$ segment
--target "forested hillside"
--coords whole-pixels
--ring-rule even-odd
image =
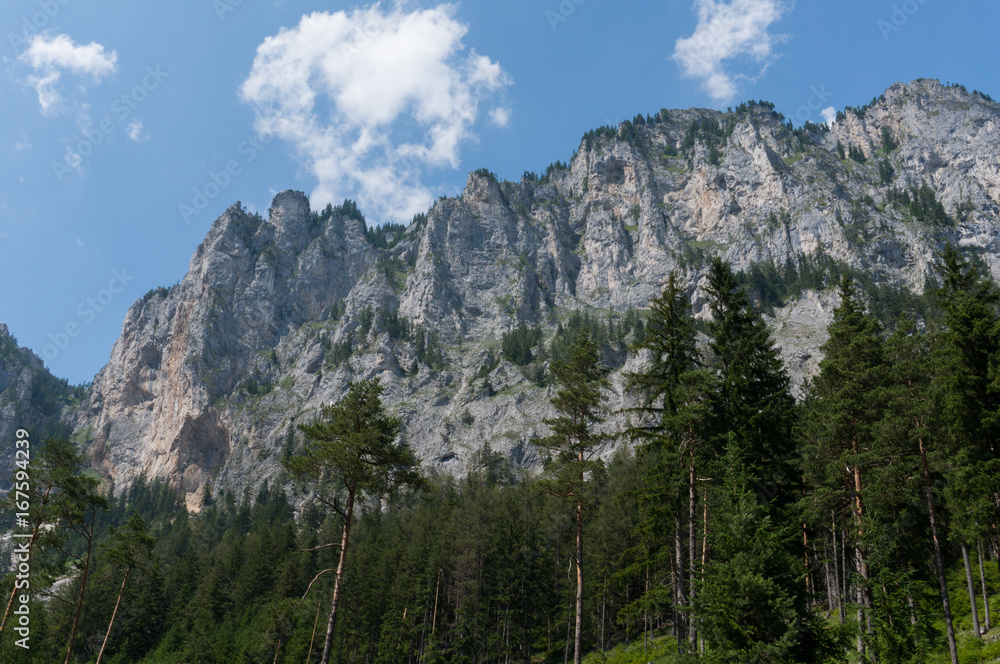
[[[6,324],[0,323],[0,439],[11,441],[17,428],[29,428],[37,436],[41,438],[70,436],[72,429],[62,418],[63,412],[68,406],[75,406],[86,397],[86,389],[81,386],[75,387],[49,373],[40,358],[28,348],[21,347],[10,333]],[[14,446],[4,446],[0,451],[0,492],[10,488],[10,478],[14,465]]]
[[[1000,513],[1000,386],[1000,291],[977,257],[948,244],[936,255],[926,300],[893,303],[891,321],[864,283],[845,274],[824,284],[840,292],[819,372],[798,403],[758,298],[721,258],[710,261],[705,288],[711,319],[697,322],[674,274],[651,303],[642,325],[632,324],[624,354],[645,359],[632,365],[624,387],[634,398],[620,431],[606,431],[610,390],[604,363],[620,342],[590,318],[561,329],[560,347],[541,348],[526,328],[506,344],[511,353],[548,353],[553,416],[540,423],[541,472],[526,471],[484,442],[461,479],[438,472],[416,473],[416,458],[398,436],[401,422],[382,401],[379,379],[355,380],[346,396],[291,432],[282,459],[284,491],[266,483],[241,497],[202,491],[198,515],[186,511],[184,498],[162,482],[139,480],[118,495],[88,473],[74,447],[51,442],[39,447],[32,463],[32,556],[31,651],[17,648],[13,621],[4,621],[0,651],[8,662],[221,663],[336,662],[646,662],[981,662],[1000,658],[992,619],[1000,609],[997,524]],[[605,463],[599,452],[613,437],[631,441]],[[2,597],[10,597],[15,576],[6,576]]]

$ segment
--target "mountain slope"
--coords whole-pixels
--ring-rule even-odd
[[[628,311],[643,308],[675,269],[688,285],[696,313],[705,316],[701,281],[709,256],[722,255],[738,270],[799,263],[805,255],[871,275],[873,282],[922,290],[937,250],[948,239],[980,254],[995,274],[1000,274],[996,218],[1000,207],[1000,105],[959,88],[922,80],[893,86],[869,107],[847,110],[834,126],[791,130],[769,104],[746,104],[729,113],[698,109],[667,112],[587,133],[568,165],[555,164],[541,177],[528,173],[519,183],[500,182],[485,169],[471,174],[461,197],[442,199],[405,229],[371,233],[353,203],[312,213],[303,193],[288,191],[277,195],[266,219],[246,213],[237,202],[215,222],[178,287],[153,291],[130,308],[109,363],[94,380],[87,404],[73,415],[73,427],[90,445],[92,461],[122,487],[141,473],[178,481],[194,508],[206,483],[238,491],[282,474],[280,458],[297,444],[293,426],[341,395],[353,378],[381,376],[388,401],[404,419],[404,436],[426,463],[459,472],[485,442],[526,466],[540,462],[530,439],[547,432],[542,420],[550,414],[543,358],[523,369],[500,357],[501,336],[521,325],[538,327],[548,351],[553,335],[581,309],[609,328],[604,358],[614,368],[612,410],[629,405],[622,376],[636,360],[623,349],[636,330],[623,324]],[[810,292],[776,312],[776,334],[797,380],[814,370],[834,303],[829,293]]]
[[[68,437],[72,431],[61,419],[64,411],[73,409],[84,395],[84,389],[69,386],[66,381],[52,376],[45,368],[42,360],[27,348],[20,347],[5,324],[0,324],[0,441],[5,441],[0,450],[0,493],[10,489],[10,481],[14,468],[15,434],[20,429],[27,431],[31,441],[37,444],[49,437]]]

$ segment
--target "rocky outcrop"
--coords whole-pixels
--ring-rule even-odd
[[[381,376],[387,402],[404,420],[406,438],[426,464],[460,472],[484,442],[528,467],[540,461],[531,439],[544,433],[551,387],[540,386],[540,365],[525,370],[500,358],[501,335],[521,324],[539,327],[547,343],[572,310],[587,310],[600,319],[645,307],[675,270],[690,292],[696,315],[708,316],[701,282],[709,257],[719,254],[740,270],[763,264],[784,265],[817,255],[885,282],[920,291],[931,269],[934,252],[948,239],[980,252],[999,275],[1000,107],[984,97],[931,81],[895,85],[870,107],[846,110],[833,126],[793,130],[766,104],[744,105],[729,114],[706,110],[668,111],[588,134],[568,164],[518,182],[500,182],[487,171],[472,173],[460,197],[440,199],[428,213],[378,248],[365,235],[365,222],[351,204],[314,213],[301,192],[278,193],[266,219],[234,205],[215,222],[178,287],[153,291],[130,309],[108,365],[99,374],[72,424],[90,445],[93,462],[122,487],[141,473],[169,478],[184,489],[193,508],[207,484],[241,491],[266,479],[282,482],[281,457],[297,445],[294,425],[314,416],[320,406],[340,398],[353,378]],[[815,371],[836,298],[828,292],[810,292],[774,312],[774,330],[796,383]],[[933,190],[949,218],[935,221],[916,216],[899,196],[924,186]],[[623,378],[638,359],[608,349],[616,390],[610,410],[629,405]]]
[[[9,490],[14,469],[16,432],[21,429],[27,431],[30,444],[36,451],[47,437],[69,437],[71,429],[60,420],[63,413],[72,408],[83,393],[83,389],[70,387],[64,380],[57,379],[48,372],[40,358],[27,348],[19,346],[5,324],[0,324],[0,444],[0,494]]]

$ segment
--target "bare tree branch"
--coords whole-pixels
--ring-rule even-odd
[[[305,599],[309,592],[314,582],[323,574],[327,572],[335,571],[337,570],[333,568],[329,568],[323,570],[317,574],[314,578],[309,584],[305,593],[301,599]]]

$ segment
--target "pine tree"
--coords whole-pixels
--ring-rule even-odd
[[[546,470],[545,489],[554,495],[572,499],[575,508],[576,524],[576,614],[574,648],[574,664],[581,664],[584,578],[583,571],[583,511],[586,486],[594,475],[603,472],[603,462],[594,458],[607,441],[606,435],[595,432],[594,428],[603,422],[604,392],[609,386],[607,378],[608,369],[601,364],[597,345],[591,338],[589,327],[583,327],[569,350],[569,360],[552,362],[551,370],[560,388],[551,401],[561,415],[546,421],[552,431],[551,435],[538,441],[539,448],[556,454],[553,462]]]
[[[71,558],[79,574],[77,581],[79,588],[75,604],[64,664],[70,663],[83,608],[90,571],[93,548],[98,530],[97,517],[108,509],[107,499],[99,493],[99,481],[90,476],[76,475],[69,479],[62,489],[68,500],[59,504],[58,518],[70,530],[80,537],[84,543],[84,552],[80,555],[72,554],[59,548]]]
[[[996,456],[995,442],[1000,432],[1000,359],[1000,318],[997,313],[1000,293],[991,278],[983,274],[981,265],[963,258],[953,245],[947,244],[935,266],[942,283],[936,295],[944,314],[940,350],[940,372],[938,397],[942,406],[943,423],[958,447],[970,454]]]
[[[638,348],[650,353],[650,361],[645,370],[629,375],[629,388],[643,397],[641,405],[634,409],[646,422],[627,431],[631,438],[644,442],[639,454],[647,458],[648,473],[639,498],[643,513],[637,532],[640,542],[632,553],[635,560],[631,574],[648,574],[657,561],[670,560],[670,539],[665,535],[674,529],[674,544],[682,542],[680,513],[686,510],[688,535],[687,566],[683,565],[682,555],[675,555],[677,619],[695,594],[696,526],[696,500],[695,471],[706,455],[704,448],[706,409],[705,396],[709,389],[709,374],[702,368],[689,301],[678,285],[675,274],[671,273],[663,293],[652,300],[646,333]],[[662,597],[662,589],[652,584],[635,605],[646,609]],[[696,639],[696,632],[690,628],[687,635],[693,647]],[[683,554],[682,547],[674,547]]]
[[[946,493],[954,519],[953,533],[963,553],[975,628],[979,628],[972,572],[968,554],[969,543],[980,538],[988,525],[995,524],[1000,513],[1000,482],[997,478],[1000,471],[1000,451],[996,444],[1000,431],[1000,318],[997,311],[1000,300],[1000,291],[980,263],[963,258],[956,247],[948,243],[943,250],[935,267],[942,283],[936,294],[943,313],[943,328],[936,346],[938,375],[935,384],[940,426],[950,444],[949,472]]]
[[[695,601],[695,608],[707,646],[708,660],[736,664],[756,664],[760,662],[827,662],[842,654],[842,644],[807,607],[802,559],[792,554],[797,537],[796,525],[776,523],[765,504],[761,504],[754,488],[756,480],[748,471],[747,453],[732,435],[724,454],[726,475],[717,518],[710,537],[713,556],[705,570],[705,582]]]
[[[342,588],[348,542],[357,498],[364,495],[375,497],[382,496],[402,485],[420,483],[417,459],[411,449],[395,442],[401,430],[400,420],[386,412],[381,400],[382,388],[378,378],[351,383],[348,393],[339,403],[323,408],[322,419],[299,427],[308,438],[304,453],[291,458],[286,464],[297,476],[311,479],[318,483],[316,498],[336,511],[343,520],[339,557],[321,664],[329,664],[333,635]],[[346,502],[341,508],[339,494],[344,494]]]
[[[644,339],[635,348],[650,352],[650,363],[643,371],[629,374],[628,388],[642,396],[644,404],[635,410],[642,415],[654,417],[651,426],[645,429],[638,427],[631,430],[631,434],[640,438],[653,437],[665,433],[672,436],[680,435],[696,426],[690,407],[696,404],[704,387],[704,374],[698,372],[702,359],[696,343],[696,335],[689,301],[677,283],[676,274],[672,272],[664,291],[651,301]]]
[[[921,477],[922,494],[928,517],[934,569],[938,583],[952,663],[957,664],[957,652],[949,592],[942,550],[943,532],[938,511],[939,496],[935,488],[937,468],[948,459],[939,437],[935,435],[933,391],[934,372],[927,369],[934,366],[933,350],[934,336],[918,333],[912,320],[904,318],[897,322],[896,329],[885,345],[887,363],[891,368],[886,415],[880,432],[885,438],[892,441],[900,453],[896,458],[896,464],[904,475]],[[922,656],[924,647],[918,634],[914,642],[917,646],[915,655]],[[895,633],[908,631],[896,626]],[[898,489],[898,485],[888,488],[893,491]]]
[[[869,565],[864,544],[870,533],[865,529],[871,526],[866,504],[866,479],[866,469],[874,465],[880,452],[878,428],[885,411],[886,364],[880,326],[874,318],[866,316],[852,282],[844,276],[839,285],[840,301],[829,329],[830,338],[822,348],[825,357],[820,364],[820,373],[813,383],[807,422],[808,450],[805,455],[813,461],[808,469],[813,486],[828,487],[836,497],[836,506],[848,509],[852,513],[857,573],[860,579],[858,652],[863,655],[867,646],[864,636],[866,619],[864,611],[872,606]]]
[[[124,569],[123,579],[113,611],[95,664],[100,664],[102,659],[130,576],[134,569],[144,567],[156,540],[146,532],[146,526],[143,518],[134,512],[124,527],[120,529],[110,528],[110,543],[107,550],[107,554],[113,564]]]
[[[77,478],[82,469],[82,457],[73,444],[65,440],[49,439],[37,450],[30,467],[30,473],[25,469],[20,476],[15,469],[12,485],[27,478],[29,513],[28,521],[32,531],[27,543],[28,556],[33,560],[42,558],[35,555],[35,549],[55,548],[63,543],[66,537],[67,524],[60,520],[68,511],[76,494],[65,490],[78,482]],[[1,633],[7,623],[18,589],[13,585],[0,626]],[[12,491],[2,506],[11,512],[15,511],[16,493]],[[44,568],[36,564],[32,570],[39,582]],[[48,569],[43,572],[48,576]]]
[[[755,310],[744,288],[740,286],[729,264],[716,256],[710,268],[707,291],[713,319],[709,327],[716,379],[709,404],[717,454],[724,448],[731,434],[752,460],[748,472],[760,482],[759,492],[781,509],[797,500],[799,473],[792,430],[795,420],[794,400],[790,392],[790,383],[778,351],[760,312]]]
[[[708,403],[712,447],[727,475],[709,538],[711,556],[704,571],[703,587],[696,597],[694,609],[712,656],[721,661],[826,661],[840,645],[807,608],[801,522],[795,505],[801,485],[798,456],[792,431],[797,418],[786,372],[765,322],[725,262],[716,258],[711,265],[707,290],[713,318],[709,328],[715,371]]]

